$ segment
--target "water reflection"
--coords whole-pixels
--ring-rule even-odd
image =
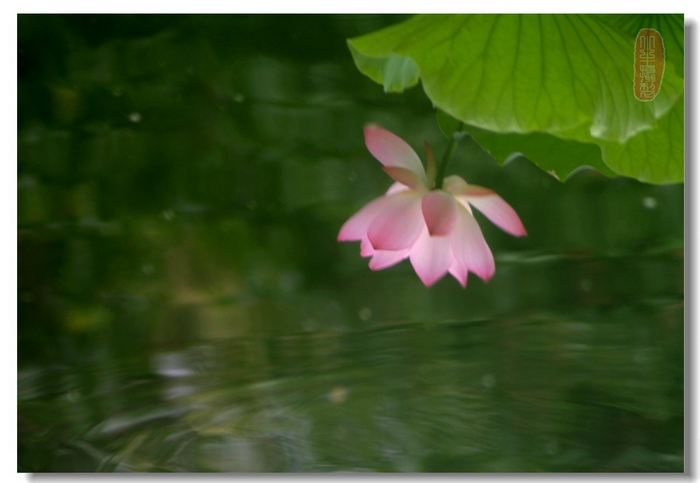
[[[315,17],[337,46],[307,52],[267,39],[276,28],[296,32],[290,45],[308,45],[308,17],[293,23],[289,17],[100,17],[112,30],[94,29],[89,17],[29,17],[20,20],[18,171],[18,366],[18,469],[28,471],[683,471],[683,186],[649,186],[627,179],[610,180],[584,169],[563,185],[521,157],[502,167],[469,138],[458,149],[450,170],[477,184],[495,187],[519,212],[530,236],[514,240],[486,222],[480,223],[496,257],[497,274],[487,285],[471,276],[466,291],[449,278],[426,290],[406,262],[383,272],[370,272],[356,244],[338,244],[334,237],[345,219],[391,184],[364,148],[360,126],[367,121],[380,122],[406,139],[442,143],[431,107],[418,89],[392,97],[357,73],[342,40],[392,18],[343,16]],[[46,43],[44,31],[54,32],[61,41]]]
[[[110,359],[59,369],[28,368],[19,373],[20,413],[40,414],[40,408],[59,410],[74,432],[70,440],[57,443],[70,446],[86,470],[305,471],[363,470],[374,471],[587,471],[675,471],[682,467],[682,456],[666,453],[667,446],[683,436],[681,355],[673,352],[683,341],[682,300],[657,302],[650,297],[635,304],[493,318],[369,322],[363,330],[288,324],[287,330],[269,320],[269,330],[228,336],[199,334],[199,343],[179,350],[156,351],[142,364],[112,366]],[[47,380],[61,381],[51,395]],[[205,301],[194,305],[207,310],[213,303]],[[290,316],[294,311],[280,310],[278,316]]]

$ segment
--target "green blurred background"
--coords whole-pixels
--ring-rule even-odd
[[[410,142],[420,154],[427,139],[439,157],[448,144],[437,127],[434,110],[419,86],[401,95],[389,95],[355,69],[344,40],[404,20],[405,16],[353,15],[18,15],[18,471],[675,471],[684,471],[684,185],[655,186],[581,170],[563,184],[518,155],[501,167],[469,137],[461,142],[447,172],[498,191],[519,213],[530,236],[515,239],[476,214],[496,258],[497,274],[486,284],[472,275],[465,291],[449,275],[428,290],[406,262],[381,272],[370,271],[356,244],[335,241],[341,224],[368,201],[382,194],[392,182],[364,146],[362,124],[375,121]]]

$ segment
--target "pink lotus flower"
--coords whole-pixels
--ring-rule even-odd
[[[442,189],[433,189],[436,169],[430,146],[425,142],[428,159],[426,173],[417,154],[404,140],[376,125],[369,125],[364,128],[365,141],[368,149],[384,166],[384,170],[396,181],[383,196],[372,201],[349,219],[342,227],[338,236],[338,241],[361,241],[361,257],[372,257],[368,265],[373,271],[388,268],[409,257],[417,274],[426,286],[431,286],[449,272],[465,288],[469,270],[487,282],[496,271],[493,256],[472,213],[472,207],[476,208],[500,228],[516,237],[526,235],[526,230],[512,207],[492,190],[468,183],[456,175],[445,177]]]

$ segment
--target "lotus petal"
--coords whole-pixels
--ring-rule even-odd
[[[371,124],[364,127],[365,142],[368,149],[376,159],[380,161],[385,167],[398,167],[407,169],[419,176],[425,186],[427,187],[427,179],[425,171],[417,154],[406,142],[394,134],[374,124]]]
[[[407,258],[409,255],[409,250],[399,250],[393,251],[383,250],[375,251],[375,252],[369,264],[370,269],[375,270],[380,270],[387,268],[396,264]]]
[[[435,190],[423,196],[421,204],[423,214],[428,230],[429,236],[446,236],[450,234],[455,227],[457,216],[457,205],[454,197],[447,193],[441,190]]]
[[[475,207],[497,226],[503,230],[515,236],[523,236],[527,234],[525,229],[520,219],[513,208],[497,194],[491,190],[474,185],[470,185],[466,196],[460,196],[457,198],[465,198],[467,202]]]
[[[425,226],[421,209],[421,194],[414,191],[407,191],[385,198],[385,202],[371,220],[367,233],[370,242],[375,250],[400,250],[410,248],[420,233],[421,229]]]
[[[373,219],[382,208],[388,202],[389,198],[385,197],[381,197],[372,201],[361,209],[343,224],[337,238],[340,241],[351,241],[362,240],[366,235],[368,229]]]
[[[450,235],[452,252],[457,262],[486,281],[492,277],[495,271],[495,265],[493,256],[474,217],[463,207],[459,204],[457,224],[451,237]]]
[[[407,186],[401,183],[397,182],[394,182],[387,191],[385,195],[385,196],[389,196],[400,192],[409,190],[410,188]]]
[[[460,177],[455,175],[445,177],[443,184],[446,190],[457,198],[458,201],[466,207],[470,204],[476,208],[488,218],[492,222],[500,228],[509,233],[516,236],[523,236],[527,234],[525,229],[520,219],[512,207],[496,193],[493,190],[476,185],[469,184]]]
[[[466,264],[459,263],[452,254],[452,262],[448,270],[451,275],[461,284],[463,288],[466,288],[467,281],[468,275],[468,270]]]
[[[461,195],[469,186],[467,182],[464,179],[457,175],[451,175],[445,177],[443,181],[443,189],[454,195]]]
[[[452,262],[452,256],[450,248],[450,237],[430,237],[426,226],[421,232],[418,238],[410,250],[410,260],[417,274],[424,284],[429,287],[442,278],[447,272]]]
[[[362,238],[361,243],[361,249],[360,253],[363,258],[369,257],[374,255],[375,251],[374,249],[369,241],[369,240],[366,236]]]
[[[427,190],[423,180],[415,173],[409,169],[397,167],[383,167],[383,170],[389,174],[393,179],[411,189],[419,191],[423,191]]]

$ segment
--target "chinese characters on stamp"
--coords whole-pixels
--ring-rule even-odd
[[[659,32],[654,29],[646,28],[639,31],[635,42],[634,83],[634,89],[635,97],[641,101],[650,101],[654,99],[658,93],[662,83],[665,61],[665,54],[663,40]]]

